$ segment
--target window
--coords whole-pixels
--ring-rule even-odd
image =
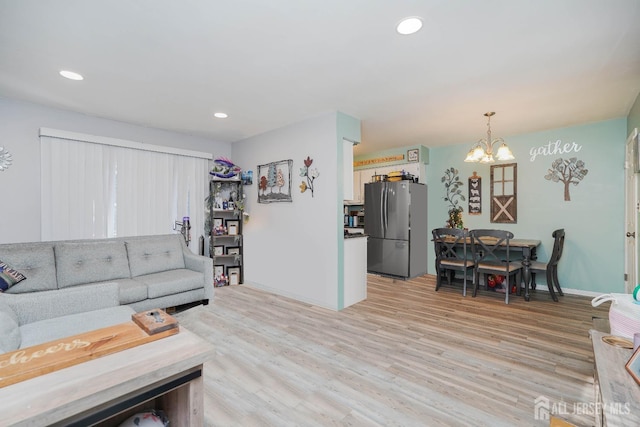
[[[204,229],[204,203],[208,187],[209,154],[99,137],[41,128],[41,232],[43,241],[141,235],[168,234],[173,232],[175,221],[182,221],[183,216],[189,216],[193,235],[199,235]],[[193,252],[197,250],[197,245],[190,245]]]

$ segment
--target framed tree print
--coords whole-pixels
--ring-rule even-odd
[[[293,160],[284,160],[280,161],[258,166],[258,203],[288,202],[292,202],[291,191],[291,173]]]

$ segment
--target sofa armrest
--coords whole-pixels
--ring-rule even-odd
[[[19,326],[42,320],[59,317],[71,314],[86,312],[120,305],[119,300],[119,285],[113,281],[108,283],[83,285],[55,290],[17,294],[4,294],[5,301],[14,311],[18,318]]]
[[[205,292],[205,298],[213,302],[214,295],[213,276],[213,259],[204,256],[196,255],[187,250],[184,253],[184,258],[185,266],[187,269],[203,273],[204,277],[204,282],[203,284]]]

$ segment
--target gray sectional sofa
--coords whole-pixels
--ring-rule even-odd
[[[0,260],[27,277],[0,294],[0,353],[7,352],[130,320],[133,313],[151,309],[172,307],[197,302],[208,303],[214,296],[212,259],[192,254],[180,234],[169,235],[113,238],[105,239],[7,244],[0,244]]]

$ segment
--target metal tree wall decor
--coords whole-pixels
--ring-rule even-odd
[[[464,201],[466,200],[462,192],[461,188],[464,184],[460,179],[458,175],[459,171],[452,167],[444,171],[445,175],[441,178],[441,182],[445,184],[445,195],[444,200],[449,203],[449,218],[447,222],[448,227],[453,228],[463,228],[464,226],[461,214],[463,209],[459,204],[460,201]]]
[[[573,157],[568,160],[564,160],[560,158],[554,161],[544,178],[554,182],[562,182],[564,185],[564,201],[571,201],[569,189],[570,184],[577,186],[582,179],[586,176],[588,172],[583,161],[579,160],[575,157]]]
[[[303,180],[299,187],[300,187],[301,193],[303,193],[307,190],[310,190],[313,198],[314,190],[314,183],[315,179],[319,176],[319,172],[316,168],[310,169],[311,164],[313,163],[313,159],[308,156],[304,161],[304,167],[300,169],[300,177],[306,177],[306,182]]]

